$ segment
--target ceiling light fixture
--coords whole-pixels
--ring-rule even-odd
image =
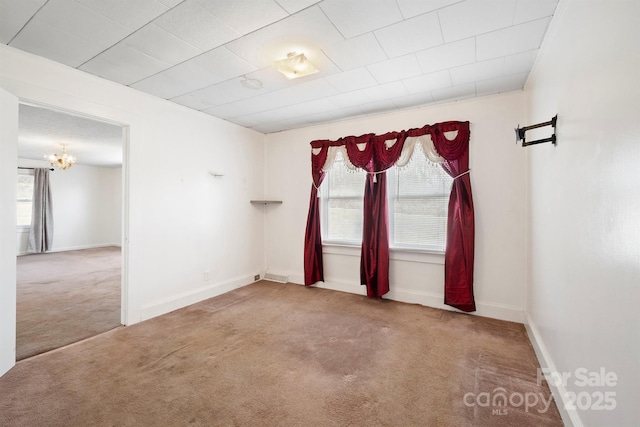
[[[47,158],[51,165],[51,166],[55,166],[62,170],[66,170],[70,168],[74,164],[75,164],[77,159],[73,156],[69,155],[66,150],[67,144],[60,144],[62,147],[62,153],[61,157],[56,154],[52,154],[47,156],[45,154],[45,158]]]
[[[287,54],[287,58],[273,62],[276,68],[289,79],[294,79],[316,73],[319,71],[306,57],[303,53],[291,52]]]

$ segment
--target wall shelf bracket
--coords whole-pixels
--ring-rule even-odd
[[[251,200],[250,203],[255,204],[265,204],[263,205],[272,204],[280,204],[284,203],[282,201],[274,200]]]

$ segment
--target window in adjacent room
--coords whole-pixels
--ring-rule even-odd
[[[17,226],[22,227],[29,227],[31,224],[34,178],[33,171],[30,170],[26,171],[18,171],[17,196]]]

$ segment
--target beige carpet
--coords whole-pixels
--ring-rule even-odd
[[[21,256],[17,258],[17,361],[22,359],[73,343],[120,326],[120,299],[121,253],[118,247],[92,249]]]
[[[549,398],[547,384],[536,385],[537,361],[522,325],[383,300],[370,300],[362,296],[289,284],[260,282],[130,327],[120,328],[65,348],[21,361],[0,380],[0,425],[5,426],[331,426],[562,426],[554,403],[544,412],[542,404],[527,409],[520,405],[486,407],[475,404],[477,395],[503,386],[508,397],[520,393],[540,393]]]

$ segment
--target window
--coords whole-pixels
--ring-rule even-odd
[[[31,173],[26,173],[18,172],[17,195],[17,226],[26,227],[31,226],[32,206],[34,179],[34,175]]]
[[[416,147],[411,162],[402,168],[392,167],[387,172],[387,191],[389,215],[389,243],[392,248],[400,248],[444,251],[445,245],[449,195],[453,179],[439,166],[427,162],[420,148]],[[339,153],[336,159],[333,168],[329,171],[321,188],[322,240],[330,243],[361,244],[363,223],[363,200],[366,173],[360,169],[356,172],[348,170],[344,165],[344,161]]]
[[[337,154],[334,165],[325,178],[325,182],[321,185],[321,205],[322,221],[321,225],[323,240],[344,243],[360,244],[362,239],[363,217],[363,202],[366,173],[360,169],[356,171],[348,170],[344,164],[344,160],[341,154]]]
[[[452,182],[452,178],[443,170],[441,166],[429,163],[425,160],[423,153],[419,158],[415,158],[419,154],[417,149],[414,153],[414,158],[407,166],[400,168],[393,167],[387,172],[388,185],[387,192],[389,208],[389,238],[391,247],[416,248],[430,250],[444,251],[446,239],[446,230],[449,196]]]

